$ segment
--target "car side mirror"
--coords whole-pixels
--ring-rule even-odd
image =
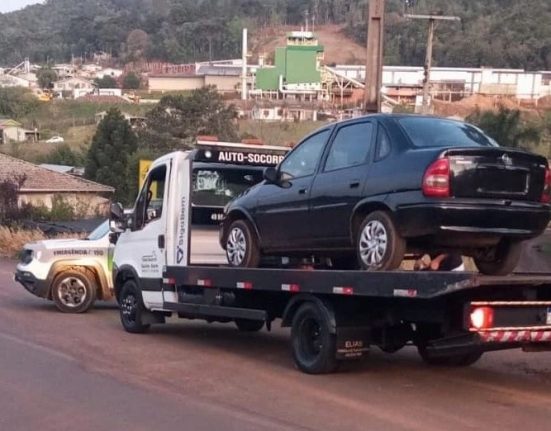
[[[118,233],[124,232],[127,227],[127,222],[126,218],[122,204],[118,203],[111,204],[110,228],[111,232]]]
[[[277,169],[273,167],[268,167],[264,170],[263,174],[263,178],[270,184],[278,184],[279,180],[279,175]]]
[[[115,232],[110,232],[109,235],[109,243],[115,245],[117,241],[120,234]]]

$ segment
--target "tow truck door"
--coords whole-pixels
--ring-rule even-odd
[[[131,219],[130,226],[131,231],[124,241],[125,252],[134,255],[135,267],[138,271],[145,302],[153,302],[148,300],[159,295],[152,293],[160,290],[163,267],[166,263],[166,230],[168,181],[170,170],[170,160],[166,160],[152,166],[145,181],[135,206],[134,212]]]

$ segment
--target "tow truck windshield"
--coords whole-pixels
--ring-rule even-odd
[[[263,168],[254,167],[248,168],[243,167],[235,168],[205,168],[202,167],[193,169],[192,190],[192,205],[199,207],[223,208],[228,202],[249,188],[261,181]]]

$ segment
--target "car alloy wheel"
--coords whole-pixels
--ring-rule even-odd
[[[385,227],[379,220],[372,220],[366,224],[360,235],[359,248],[360,255],[362,260],[367,267],[379,267],[383,261],[387,249],[388,241],[388,235]]]
[[[228,237],[226,249],[228,258],[230,262],[233,266],[240,266],[243,262],[247,249],[247,243],[245,235],[243,231],[240,228],[236,227],[231,230],[231,231]]]
[[[61,304],[70,309],[76,308],[82,305],[87,299],[88,291],[83,281],[76,277],[68,277],[60,281],[59,287],[56,292],[56,293]]]

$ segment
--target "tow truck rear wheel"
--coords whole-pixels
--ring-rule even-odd
[[[89,310],[93,305],[95,301],[97,288],[94,276],[90,271],[84,268],[80,269],[75,268],[68,270],[62,272],[56,276],[52,284],[51,293],[52,298],[57,308],[64,313],[83,313]]]
[[[309,374],[323,374],[330,373],[336,370],[338,363],[336,356],[336,335],[331,333],[329,319],[327,314],[322,311],[318,305],[312,302],[306,302],[299,307],[293,318],[291,331],[292,351],[295,363],[300,370]]]
[[[257,332],[261,330],[264,326],[264,321],[259,320],[241,319],[237,319],[236,318],[235,323],[239,331],[244,332]]]
[[[260,251],[255,233],[251,225],[247,221],[239,219],[234,221],[230,226],[228,230],[228,234],[226,240],[226,253],[229,265],[236,267],[247,267],[254,268],[259,266],[261,256]]]
[[[426,346],[420,345],[418,349],[419,354],[425,363],[432,366],[466,367],[471,365],[478,361],[484,353],[480,351],[473,351],[468,353],[442,356],[440,355],[437,356],[431,353],[427,350]]]
[[[151,325],[143,323],[142,317],[144,312],[146,311],[142,301],[141,294],[135,281],[133,280],[127,280],[123,286],[119,298],[119,305],[121,321],[122,325],[127,332],[134,333],[145,333]]]

